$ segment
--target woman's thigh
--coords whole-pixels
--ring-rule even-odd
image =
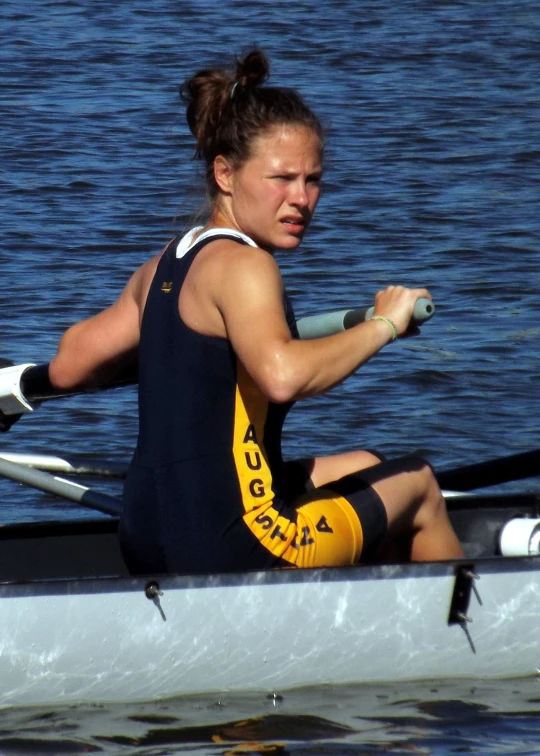
[[[428,463],[420,457],[412,456],[404,456],[375,465],[358,472],[359,476],[376,492],[382,501],[386,510],[390,532],[395,528],[399,530],[420,527],[419,516],[420,505],[429,497],[435,500],[440,493],[434,475]]]
[[[352,474],[381,463],[384,459],[383,455],[379,455],[375,452],[364,450],[358,450],[324,457],[306,458],[299,461],[304,467],[308,473],[313,487],[318,488],[324,486],[345,476]]]
[[[351,476],[360,478],[375,491],[382,501],[386,510],[389,528],[404,526],[414,526],[417,513],[416,503],[420,503],[431,485],[434,495],[437,485],[429,465],[419,457],[406,456],[387,461],[375,452],[361,450],[336,455],[299,460],[298,462],[305,468],[310,480],[309,488],[328,487],[336,491],[336,483]]]

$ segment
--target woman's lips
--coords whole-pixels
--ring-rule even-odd
[[[281,222],[287,229],[289,232],[294,234],[303,233],[305,229],[305,223],[304,218],[288,217],[282,219]]]

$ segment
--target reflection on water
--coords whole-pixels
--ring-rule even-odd
[[[208,695],[129,705],[116,704],[84,706],[53,710],[43,708],[6,710],[1,713],[0,754],[70,754],[87,753],[124,754],[244,754],[255,753],[326,754],[407,753],[446,754],[462,752],[511,753],[540,730],[540,691],[538,679],[496,682],[463,681],[451,684],[441,681],[394,685],[327,687],[290,691],[282,694]]]

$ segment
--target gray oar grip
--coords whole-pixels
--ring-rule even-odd
[[[337,333],[352,327],[366,320],[373,315],[374,307],[366,308],[349,309],[315,316],[310,316],[299,319],[297,323],[300,338],[305,339],[319,338]],[[431,299],[425,298],[418,298],[414,309],[412,321],[416,324],[420,324],[430,319],[435,312],[435,306]]]
[[[435,306],[431,299],[421,297],[421,298],[417,299],[413,312],[412,321],[417,324],[420,324],[430,319],[435,312]],[[372,317],[374,312],[374,305],[365,312],[365,319]]]

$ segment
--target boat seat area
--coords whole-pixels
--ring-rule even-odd
[[[103,577],[129,577],[117,538],[118,519],[112,517],[62,522],[42,522],[0,525],[0,583],[15,583],[33,580],[75,579]],[[450,517],[468,558],[473,559],[494,557],[499,555],[499,535],[505,524],[515,517],[540,517],[540,497],[535,495],[506,495],[497,496],[479,496],[475,495],[451,498],[447,502]]]
[[[0,582],[24,582],[28,580],[45,580],[63,578],[86,578],[103,576],[120,577],[129,576],[119,545],[116,533],[118,524],[117,517],[67,522],[42,522],[0,526]]]

